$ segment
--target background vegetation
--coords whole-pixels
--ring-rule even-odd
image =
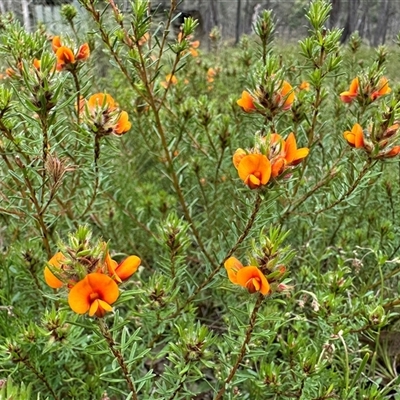
[[[62,71],[55,71],[56,59],[46,27],[30,33],[10,15],[1,14],[0,39],[2,82],[0,89],[0,216],[1,220],[0,333],[0,398],[53,399],[399,399],[398,355],[399,255],[400,166],[397,158],[379,158],[377,150],[353,149],[342,136],[358,122],[366,132],[377,132],[399,123],[398,48],[388,47],[368,48],[356,33],[342,46],[343,31],[330,25],[331,4],[316,0],[303,12],[301,26],[307,26],[307,33],[297,44],[283,45],[273,41],[274,16],[269,12],[260,13],[253,36],[242,36],[236,48],[227,48],[217,28],[210,35],[210,52],[193,48],[196,21],[187,17],[182,27],[183,39],[170,27],[179,6],[172,1],[161,25],[146,0],[133,1],[129,13],[123,14],[114,3],[81,0],[82,14],[68,6],[63,8],[64,25],[56,32],[75,53],[85,41],[90,44],[90,57]],[[79,227],[85,225],[92,231],[92,242],[82,240],[92,258],[96,242],[108,242],[112,257],[119,261],[133,253],[142,259],[142,268],[121,286],[121,294],[112,311],[102,318],[74,314],[67,303],[68,289],[53,290],[44,283],[43,269],[59,249],[72,249]],[[231,158],[238,148],[251,148],[274,132],[286,137],[294,131],[299,147],[309,147],[310,153],[302,163],[259,189],[251,190],[239,179]],[[99,92],[109,93],[128,114],[133,127],[125,134],[99,136],[85,110],[77,107],[77,102]],[[236,103],[244,90],[254,93],[280,79],[291,83],[296,99],[290,109],[269,113],[245,113]],[[229,281],[223,263],[233,255],[245,265],[268,265],[272,272],[284,266],[285,274],[270,276],[271,292],[268,296],[253,294]],[[369,95],[348,105],[339,98],[355,77],[374,86],[386,75],[392,92],[371,103]],[[88,30],[80,29],[80,19],[90,21]],[[397,129],[389,145],[399,145]],[[167,85],[169,73],[176,76],[176,83]],[[309,90],[299,88],[304,81],[310,83]],[[34,66],[34,59],[42,61],[39,69]]]

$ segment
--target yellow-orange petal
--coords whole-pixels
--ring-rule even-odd
[[[250,292],[259,291],[264,295],[268,294],[270,290],[270,286],[268,281],[262,272],[255,266],[247,266],[239,270],[237,274],[237,284],[248,289]]]
[[[353,79],[350,85],[350,87],[349,89],[350,93],[356,94],[358,93],[359,85],[359,81],[358,77],[357,77]]]
[[[381,77],[379,81],[378,87],[376,91],[374,91],[371,95],[371,99],[374,100],[375,100],[380,97],[391,92],[391,88],[389,86],[388,81],[386,77]]]
[[[113,132],[118,135],[121,135],[127,132],[131,127],[131,122],[129,121],[129,117],[127,112],[122,110],[119,116],[117,124],[113,127]]]
[[[178,81],[175,75],[169,74],[167,74],[166,77],[166,81],[171,84],[175,84],[174,85],[178,83]]]
[[[99,299],[109,304],[113,304],[119,297],[119,290],[115,281],[108,276],[100,273],[90,273],[83,279],[74,285],[69,294],[68,301],[71,308],[75,313],[82,314],[88,312],[93,302]]]
[[[299,164],[304,158],[308,156],[309,152],[309,149],[307,148],[299,148],[301,149],[297,149],[294,159],[291,164],[293,166]]]
[[[343,134],[344,137],[349,144],[354,147],[355,141],[355,136],[353,132],[349,131],[345,131]]]
[[[87,103],[90,110],[92,110],[100,107],[101,108],[105,107],[109,109],[110,110],[114,110],[116,107],[114,99],[108,94],[104,93],[96,93],[89,98],[88,103]]]
[[[119,264],[115,271],[116,275],[123,281],[127,279],[137,271],[141,263],[141,259],[138,257],[133,255],[128,257]]]
[[[297,149],[297,145],[295,137],[293,132],[291,132],[285,142],[285,158],[288,164],[289,164],[294,160]]]
[[[256,108],[254,104],[253,98],[249,92],[245,91],[242,92],[242,96],[238,101],[237,99],[237,103],[245,112],[250,113],[256,111]]]
[[[302,90],[309,91],[310,89],[310,83],[306,81],[304,81],[299,85],[299,89]]]
[[[41,61],[35,58],[33,62],[34,67],[38,70],[40,70],[41,65]]]
[[[83,43],[85,44],[81,45],[76,56],[76,59],[79,60],[83,61],[89,58],[90,54],[90,48],[88,44],[89,43]]]
[[[353,126],[353,127],[351,131],[345,131],[343,135],[350,145],[354,147],[359,148],[364,147],[364,139],[362,127],[357,123]]]
[[[265,185],[269,180],[271,175],[271,164],[265,155],[259,154],[251,154],[243,157],[238,166],[238,170],[239,176],[251,189],[253,189],[261,185]]]
[[[54,53],[56,53],[58,49],[62,46],[60,38],[60,36],[54,36],[52,40],[52,49]]]
[[[233,163],[236,169],[237,169],[240,162],[243,158],[243,157],[247,155],[246,151],[240,148],[236,150],[233,156]]]
[[[353,126],[352,131],[355,136],[355,140],[354,144],[356,148],[360,148],[364,146],[364,141],[363,130],[361,126],[357,123]]]
[[[63,282],[54,275],[50,268],[46,266],[44,270],[44,274],[45,280],[47,285],[55,289],[60,288],[63,286]],[[61,265],[64,260],[65,260],[65,256],[60,252],[58,252],[53,255],[53,257],[49,260],[48,264],[49,264],[56,269],[61,269]]]
[[[237,280],[236,276],[238,271],[243,268],[242,264],[239,260],[234,257],[230,257],[225,261],[224,266],[227,272],[228,276],[229,279],[232,283],[237,284]]]
[[[46,284],[52,288],[57,289],[62,287],[63,286],[63,282],[55,276],[47,266],[46,266],[44,270],[44,275],[46,283]]]
[[[283,81],[280,91],[282,96],[284,100],[282,107],[283,110],[289,110],[291,107],[295,99],[295,95],[294,91],[292,87],[287,81]]]
[[[198,57],[199,53],[195,48],[191,47],[189,49],[190,54],[191,52],[192,57]]]
[[[358,77],[357,77],[353,79],[350,85],[350,87],[348,91],[343,91],[345,92],[340,93],[340,97],[342,101],[346,103],[350,103],[357,97],[359,88],[359,81]]]
[[[89,309],[89,316],[91,316],[95,315],[100,318],[104,317],[107,311],[108,312],[112,311],[112,307],[107,303],[101,299],[97,299],[92,302],[92,303]]]

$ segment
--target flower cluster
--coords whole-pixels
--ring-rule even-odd
[[[90,55],[90,49],[88,43],[83,43],[75,53],[70,47],[63,46],[61,40],[59,36],[54,36],[52,43],[52,49],[56,56],[57,61],[56,68],[57,71],[67,70],[71,70],[75,68],[78,62],[87,60]]]
[[[267,257],[268,261],[266,263],[264,259],[257,260],[253,260],[254,265],[244,266],[239,260],[234,257],[230,257],[225,261],[224,265],[228,275],[228,278],[233,284],[238,285],[248,290],[249,293],[260,292],[263,296],[268,295],[272,292],[277,291],[282,291],[286,286],[279,283],[282,279],[286,272],[286,267],[281,264],[275,264],[275,260]]]
[[[127,132],[132,127],[127,112],[119,109],[118,105],[110,95],[105,93],[98,93],[93,95],[86,101],[83,100],[79,106],[82,112],[85,112],[86,121],[94,133],[100,137],[114,134],[119,136]]]
[[[188,52],[194,57],[198,57],[199,54],[198,49],[200,45],[200,41],[193,41],[191,36],[185,37],[182,31],[178,34],[178,43],[182,43],[182,41],[186,39],[189,45]],[[185,52],[184,50],[183,55]]]
[[[224,264],[228,275],[229,280],[233,283],[241,286],[245,288],[251,293],[259,292],[265,295],[269,294],[270,290],[270,286],[267,279],[258,267],[254,266],[246,266],[244,267],[240,261],[234,257],[230,257]]]
[[[365,81],[363,80],[360,85],[360,80],[357,76],[351,82],[349,90],[340,93],[341,100],[345,103],[351,103],[355,100],[357,100],[362,104],[368,104],[376,100],[380,97],[390,93],[391,91],[387,78],[383,77],[380,78],[377,84],[372,83],[368,80]]]
[[[44,270],[44,275],[47,285],[55,289],[65,288],[69,291],[68,296],[68,302],[72,310],[79,314],[84,314],[88,312],[90,316],[104,317],[105,313],[112,310],[112,304],[119,298],[119,291],[118,284],[126,280],[136,272],[139,267],[141,262],[140,258],[134,255],[128,257],[119,263],[112,259],[109,253],[107,243],[101,242],[94,248],[89,248],[87,241],[84,243],[79,243],[75,248],[71,247],[66,247],[63,252],[57,252],[49,261]]]
[[[360,149],[362,149],[368,153],[371,158],[391,158],[397,156],[400,152],[400,145],[395,144],[400,137],[399,127],[400,129],[400,121],[388,127],[384,126],[379,129],[373,129],[363,130],[360,124],[356,123],[352,128],[351,131],[345,131],[343,135],[350,146]]]
[[[169,74],[167,74],[165,78],[165,81],[160,82],[161,86],[165,88],[163,89],[167,89],[170,85],[176,85],[178,82],[178,80],[175,75]]]
[[[295,94],[293,88],[287,81],[283,80],[282,81],[272,80],[268,86],[264,86],[260,85],[253,95],[247,91],[242,91],[242,97],[236,102],[245,112],[250,113],[256,112],[260,114],[268,116],[272,115],[273,116],[282,111],[286,111],[290,109],[295,99]]]
[[[249,150],[237,149],[233,156],[233,163],[238,172],[240,179],[251,189],[256,189],[268,183],[271,177],[276,179],[283,174],[287,169],[297,165],[309,154],[309,148],[297,148],[296,139],[294,133],[290,133],[285,141],[280,134],[273,133],[266,138],[264,137],[260,138],[259,143],[255,148]]]

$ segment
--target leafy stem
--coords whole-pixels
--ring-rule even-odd
[[[225,393],[227,386],[231,381],[235,375],[246,353],[246,348],[251,338],[256,322],[258,312],[265,297],[261,294],[259,294],[256,303],[250,316],[249,323],[245,335],[245,337],[238,355],[237,359],[224,383],[222,387],[214,398],[214,400],[218,400],[222,399]]]
[[[106,323],[103,318],[98,318],[98,322],[101,333],[105,339],[110,350],[116,359],[122,371],[130,392],[132,394],[131,398],[134,400],[138,400],[137,394],[135,388],[134,383],[131,378],[129,371],[122,354],[118,348]]]

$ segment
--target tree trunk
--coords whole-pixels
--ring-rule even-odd
[[[237,7],[236,20],[235,39],[235,44],[238,44],[239,42],[240,37],[241,33],[240,28],[241,30],[241,0],[237,0]]]
[[[385,0],[383,6],[383,11],[379,12],[378,22],[376,27],[373,44],[374,46],[378,46],[380,44],[384,44],[385,40],[386,40],[387,28],[389,22],[390,14],[390,2],[389,0]]]
[[[355,30],[357,30],[357,26],[358,18],[357,12],[360,1],[361,0],[351,0],[347,2],[348,6],[348,11],[345,25],[343,33],[341,40],[342,43],[346,41]]]
[[[340,14],[341,6],[341,0],[331,0],[332,8],[329,19],[329,28],[331,29],[337,26],[338,24]]]

